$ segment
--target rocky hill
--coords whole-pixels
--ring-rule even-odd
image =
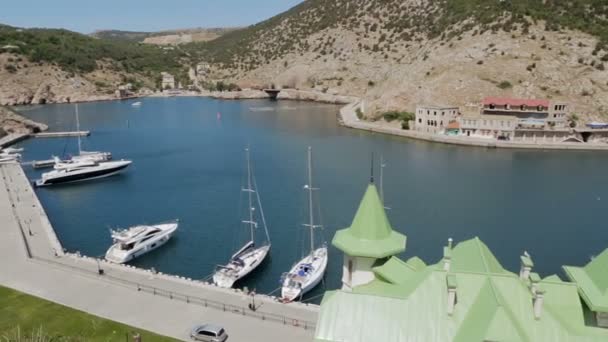
[[[190,59],[183,51],[144,44],[93,38],[88,36],[65,30],[51,29],[23,29],[0,25],[0,94],[0,104],[19,104],[82,101],[114,98],[114,94],[120,85],[131,84],[134,91],[149,89],[160,88],[160,77],[162,71],[170,72],[177,77],[178,81],[187,80]]]
[[[243,85],[270,85],[293,87],[314,87],[324,91],[357,95],[366,98],[368,114],[394,109],[411,110],[419,103],[461,105],[479,102],[482,97],[490,95],[536,97],[565,100],[573,104],[576,112],[586,119],[605,119],[608,114],[608,48],[608,2],[592,0],[505,0],[308,0],[286,12],[256,25],[229,33],[209,43],[190,45],[190,53],[213,63],[216,77],[224,77]]]
[[[109,30],[102,30],[92,33],[91,36],[101,39],[117,41],[136,42],[142,42],[147,44],[164,45],[175,45],[196,42],[205,42],[213,40],[229,32],[236,30],[236,28],[194,28],[190,29],[173,30],[154,32],[139,32],[131,31]]]

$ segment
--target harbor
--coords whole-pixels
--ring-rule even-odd
[[[204,321],[223,325],[234,340],[247,328],[265,326],[259,340],[295,335],[294,340],[311,340],[317,329],[321,296],[340,287],[343,261],[341,252],[328,243],[337,230],[348,225],[361,197],[360,188],[352,186],[352,180],[368,181],[371,152],[382,151],[385,190],[379,188],[395,229],[416,238],[408,246],[408,253],[436,261],[442,244],[449,235],[462,241],[479,234],[510,269],[518,267],[512,254],[528,248],[545,261],[536,268],[541,275],[555,273],[560,264],[584,264],[590,251],[604,246],[601,238],[579,243],[582,247],[563,253],[565,241],[572,241],[570,227],[582,232],[575,239],[598,235],[597,224],[607,189],[595,186],[604,175],[592,171],[604,168],[604,160],[576,151],[566,154],[473,149],[424,143],[340,127],[335,119],[339,106],[262,100],[226,101],[197,98],[150,98],[144,100],[140,111],[127,104],[100,103],[80,105],[82,125],[94,133],[80,142],[89,150],[110,151],[116,159],[129,158],[134,166],[117,176],[91,182],[32,189],[31,183],[45,171],[34,169],[31,160],[43,160],[51,155],[78,155],[82,150],[75,138],[57,139],[30,139],[13,146],[23,150],[23,164],[9,163],[1,167],[7,183],[7,209],[15,203],[12,243],[6,250],[21,257],[23,263],[0,266],[8,271],[0,284],[142,329],[186,340],[189,328]],[[212,285],[212,275],[238,252],[250,234],[241,221],[248,211],[235,212],[241,192],[261,195],[272,248],[260,266],[228,290]],[[114,242],[112,232],[143,224],[153,224],[179,218],[179,227],[168,243],[121,266],[103,260],[105,253]],[[327,242],[327,272],[316,287],[289,305],[278,299],[289,280],[302,281],[308,263],[294,271],[296,263],[321,244],[309,242],[308,227],[324,226],[313,234]],[[57,117],[43,110],[27,112],[34,119],[49,123],[54,131],[68,131],[73,125],[73,105],[51,105]],[[245,168],[243,148],[251,145],[251,167],[257,185],[251,189],[244,180]],[[554,206],[571,205],[574,198],[580,205],[575,216],[554,213]],[[158,317],[164,310],[176,311],[174,327],[165,327]],[[537,173],[540,164],[561,165],[548,177],[539,177]],[[314,153],[314,181],[310,181],[306,152],[309,145]],[[539,185],[554,201],[546,207],[532,188]],[[553,244],[533,243],[543,239],[549,216]],[[309,216],[310,200],[324,204],[312,221]],[[77,302],[69,296],[82,297],[89,289],[100,294],[97,299],[86,298]],[[54,277],[70,279],[69,291],[56,293],[62,282]],[[566,180],[574,173],[584,174],[586,179],[573,185]],[[264,235],[261,217],[251,220],[259,224],[256,234]],[[40,273],[45,287],[37,286],[36,273]],[[133,318],[135,311],[129,305],[147,311]],[[96,121],[98,112],[108,113],[102,122]],[[179,131],[181,135],[163,135],[167,129]],[[117,298],[105,302],[105,293]],[[434,208],[442,208],[443,214],[438,216]]]
[[[221,289],[203,282],[128,266],[115,265],[102,260],[64,252],[46,215],[31,187],[21,167],[15,163],[1,165],[2,185],[0,189],[0,217],[4,223],[2,229],[0,282],[4,285],[84,311],[177,338],[186,339],[191,326],[202,320],[220,320],[236,340],[265,341],[278,339],[282,336],[289,336],[295,341],[309,341],[313,335],[318,309],[316,305],[295,303],[287,304],[279,303],[276,298],[262,295],[252,295],[241,290]],[[251,302],[255,305],[254,310],[249,306]]]

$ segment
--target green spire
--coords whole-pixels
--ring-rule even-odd
[[[375,258],[382,258],[394,255],[405,251],[406,238],[404,235],[393,231],[386,215],[383,204],[380,198],[375,185],[370,183],[356,213],[354,220],[349,228],[338,231],[334,237],[332,244],[339,249],[348,255]]]

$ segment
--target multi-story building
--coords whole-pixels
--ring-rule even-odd
[[[174,76],[169,73],[165,72],[161,72],[161,75],[162,79],[161,84],[162,90],[169,89],[175,89],[175,80]]]
[[[568,107],[566,103],[551,103],[547,100],[536,100],[490,97],[484,99],[480,107],[466,110],[460,118],[461,135],[513,140],[524,140],[528,137],[532,137],[547,140],[556,141],[569,136],[567,111]]]
[[[567,127],[567,104],[559,102],[551,104],[548,100],[521,99],[492,97],[488,97],[483,100],[481,112],[482,115],[506,115],[514,117],[518,119],[518,123],[517,128],[533,128],[538,129],[559,128],[563,128]]]
[[[456,121],[460,113],[459,108],[458,107],[442,106],[418,106],[415,115],[415,130],[418,131],[428,133],[442,133],[450,122]]]

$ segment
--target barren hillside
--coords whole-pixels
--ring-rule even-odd
[[[216,77],[222,76],[245,85],[270,84],[292,87],[316,87],[325,91],[359,95],[367,99],[367,114],[393,109],[411,110],[419,103],[462,105],[479,102],[482,97],[489,95],[509,95],[527,97],[557,98],[573,103],[575,112],[590,119],[608,116],[608,74],[604,63],[608,62],[606,43],[608,39],[608,3],[589,0],[566,1],[534,0],[527,1],[467,0],[430,1],[426,0],[339,0],[335,1],[309,0],[285,13],[247,29],[233,32],[201,46],[202,56],[215,63]]]

